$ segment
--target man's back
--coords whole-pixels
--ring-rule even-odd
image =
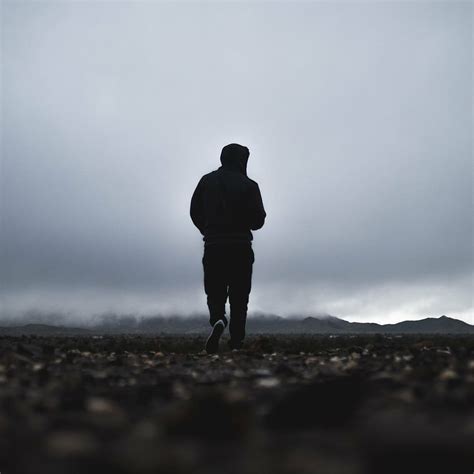
[[[252,241],[252,236],[251,230],[257,230],[263,226],[266,214],[264,209],[258,184],[246,176],[246,162],[248,157],[234,153],[223,159],[223,164],[219,169],[203,176],[198,184],[191,201],[191,217],[194,223],[204,236],[204,242]]]

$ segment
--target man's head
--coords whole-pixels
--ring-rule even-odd
[[[239,171],[246,175],[246,170],[248,158],[250,153],[248,148],[244,146],[237,144],[233,143],[225,146],[222,150],[220,158],[223,167]]]

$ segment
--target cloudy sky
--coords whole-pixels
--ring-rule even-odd
[[[449,1],[443,2],[310,2],[164,3],[158,2],[2,1],[2,12],[1,287],[1,316],[11,317],[29,309],[60,310],[77,317],[104,311],[132,312],[136,314],[206,311],[202,282],[202,240],[188,216],[190,197],[201,175],[217,168],[221,146],[234,141],[250,147],[249,175],[259,182],[268,216],[266,226],[254,235],[256,259],[250,309],[284,315],[328,313],[352,320],[387,322],[446,314],[473,323],[472,78],[472,3]]]

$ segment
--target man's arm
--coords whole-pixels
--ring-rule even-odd
[[[250,204],[250,230],[257,230],[263,227],[265,221],[266,213],[264,209],[263,203],[260,191],[258,184],[254,182],[252,188],[252,192]]]
[[[205,220],[203,202],[203,178],[201,178],[194,192],[191,200],[190,211],[190,215],[194,225],[198,228],[200,232],[204,235],[204,230]]]

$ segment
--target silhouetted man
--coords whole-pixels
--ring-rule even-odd
[[[192,197],[190,212],[192,220],[203,236],[204,244],[203,268],[204,272],[204,285],[210,315],[211,333],[206,342],[206,352],[211,353],[217,352],[220,338],[227,324],[225,313],[226,300],[229,296],[230,308],[230,349],[240,349],[244,339],[248,300],[251,289],[252,267],[254,260],[254,255],[251,242],[253,237],[251,231],[262,228],[266,216],[258,184],[247,176],[246,170],[249,153],[248,148],[237,144],[229,144],[222,149],[221,158],[222,166],[201,178]]]

